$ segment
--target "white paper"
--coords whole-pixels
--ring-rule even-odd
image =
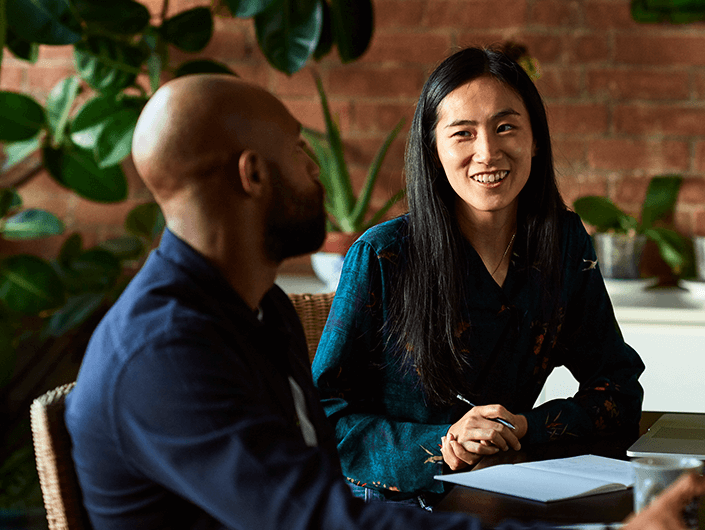
[[[619,483],[628,486],[633,486],[635,479],[633,468],[629,462],[595,455],[580,455],[582,456],[525,463],[515,465],[551,471],[557,473],[563,473],[593,478],[604,481]]]
[[[590,455],[521,464],[498,465],[476,471],[436,476],[436,479],[474,488],[545,502],[584,496],[604,492],[625,489],[633,485],[634,477],[629,462]]]

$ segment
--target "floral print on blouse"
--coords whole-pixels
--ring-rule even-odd
[[[464,315],[456,330],[470,362],[464,376],[472,393],[465,397],[478,404],[501,404],[513,413],[526,415],[529,428],[522,444],[611,433],[621,429],[638,429],[643,391],[637,379],[645,368],[638,355],[622,338],[600,271],[590,237],[576,214],[566,211],[562,224],[562,254],[563,280],[559,306],[552,318],[542,317],[540,276],[535,270],[518,266],[521,261],[515,253],[502,288],[493,279],[470,244],[466,243],[464,249],[468,278]],[[375,488],[394,497],[396,491],[406,495],[443,491],[443,485],[432,476],[442,473],[441,437],[469,409],[462,403],[447,407],[429,406],[416,372],[405,363],[384,330],[389,308],[391,277],[405,251],[407,216],[403,216],[370,229],[349,249],[338,288],[313,364],[313,377],[327,415],[334,424],[343,471],[350,483]],[[566,366],[579,382],[579,391],[574,396],[533,407],[549,374],[556,366]]]

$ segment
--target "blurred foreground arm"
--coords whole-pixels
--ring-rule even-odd
[[[705,477],[695,474],[690,474],[682,477],[659,496],[644,510],[638,514],[630,516],[625,522],[624,530],[686,530],[682,515],[684,509],[694,498],[705,494]]]

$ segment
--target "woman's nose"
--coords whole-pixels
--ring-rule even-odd
[[[499,151],[497,139],[493,138],[491,134],[483,133],[479,133],[474,143],[475,150],[473,158],[476,162],[488,164],[496,159]]]

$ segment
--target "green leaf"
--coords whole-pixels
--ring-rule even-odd
[[[29,96],[13,92],[6,92],[4,91],[0,93],[0,142],[14,142],[28,140],[38,134],[46,122],[44,110],[38,102]]]
[[[98,162],[99,167],[105,168],[117,165],[129,155],[131,151],[133,133],[139,117],[139,110],[132,108],[125,108],[112,116],[106,123],[99,136],[95,151],[96,158]]]
[[[403,117],[386,138],[375,157],[370,167],[365,181],[363,187],[357,200],[352,215],[356,225],[362,228],[374,187],[378,177],[379,171],[390,146],[400,131],[404,123]],[[393,203],[388,206],[391,207]]]
[[[337,45],[339,55],[343,63],[351,62],[361,57],[368,47],[374,31],[374,18],[372,0],[331,0],[330,4],[333,27],[334,39]]]
[[[27,209],[16,214],[5,221],[2,231],[2,236],[8,240],[24,240],[37,239],[62,234],[64,230],[64,225],[62,221],[53,214],[44,210],[34,209]]]
[[[656,176],[650,180],[645,199],[642,208],[642,225],[647,228],[652,226],[654,222],[672,213],[675,206],[682,181],[682,177],[675,175],[667,175],[663,176]]]
[[[343,144],[339,129],[332,117],[321,79],[316,75],[316,84],[320,99],[326,126],[325,141],[317,140],[316,135],[307,134],[306,138],[312,145],[321,163],[321,171],[320,175],[321,181],[326,189],[327,198],[330,202],[327,207],[329,213],[335,218],[337,223],[343,231],[350,232],[355,231],[355,222],[352,214],[355,202],[355,198],[352,187],[350,175],[345,161]]]
[[[175,73],[175,77],[180,77],[193,74],[208,74],[212,73],[219,74],[229,74],[237,76],[231,69],[222,63],[210,60],[193,60],[181,64],[177,69]]]
[[[97,96],[87,101],[78,111],[71,124],[71,140],[76,144],[86,149],[93,149],[96,145],[101,132],[114,114],[119,113],[124,107],[113,95],[107,96]]]
[[[0,264],[0,299],[6,303],[8,307],[14,311],[27,314],[38,314],[44,311],[54,309],[63,304],[65,297],[64,286],[56,272],[49,263],[35,256],[27,255],[16,255],[5,259]]]
[[[631,7],[632,18],[639,23],[648,23],[667,22],[675,24],[682,24],[696,22],[705,19],[705,4],[699,0],[632,0]]]
[[[71,189],[79,195],[89,200],[106,203],[119,202],[125,199],[128,191],[126,178],[120,166],[113,166],[106,168],[100,168],[95,161],[92,153],[75,145],[66,144],[57,149],[47,147],[43,150],[45,165],[54,179],[61,184]]]
[[[665,16],[660,12],[649,9],[646,5],[646,0],[632,0],[631,7],[631,15],[634,21],[641,23],[657,23]]]
[[[73,233],[65,240],[56,259],[60,266],[65,268],[69,267],[72,262],[80,256],[83,251],[83,243],[81,233]]]
[[[4,148],[5,154],[7,157],[2,167],[2,171],[5,172],[24,161],[27,158],[35,153],[41,146],[41,140],[39,137],[35,137],[28,140],[6,144]]]
[[[321,30],[321,34],[319,38],[318,43],[314,51],[313,58],[318,61],[330,52],[334,43],[333,24],[330,7],[326,1],[321,1],[323,20]]]
[[[293,0],[277,0],[265,11],[255,17],[255,27],[256,35],[260,48],[271,65],[281,72],[291,75],[301,69],[312,55],[317,45],[321,33],[323,22],[323,9],[319,0],[312,2],[297,2]]]
[[[360,231],[364,231],[368,228],[373,226],[382,220],[384,216],[390,208],[404,197],[406,193],[406,189],[401,189],[388,200],[382,208],[378,210],[372,218],[364,225]]]
[[[77,72],[94,89],[104,93],[116,93],[121,91],[134,83],[137,75],[141,73],[141,65],[148,59],[148,54],[142,49],[105,37],[92,37],[74,46],[74,56]]]
[[[118,258],[108,251],[100,248],[95,248],[83,252],[70,262],[69,266],[60,270],[70,292],[77,293],[96,291],[105,291],[114,286],[122,270],[121,264]]]
[[[33,43],[23,39],[16,34],[11,28],[7,28],[7,31],[5,44],[15,57],[33,63],[37,63],[39,52],[39,46],[37,43]]]
[[[0,217],[4,217],[11,211],[22,206],[22,200],[21,198],[15,189],[9,188],[4,189],[0,190]]]
[[[680,275],[682,271],[688,267],[692,259],[688,240],[673,230],[661,227],[653,227],[646,230],[645,235],[656,243],[662,258],[676,275]]]
[[[70,4],[65,0],[6,0],[7,23],[19,37],[28,42],[34,43],[56,45],[65,45],[74,44],[81,39],[81,30],[79,22],[72,14]]]
[[[670,14],[670,22],[674,24],[688,24],[697,22],[705,20],[705,9],[701,9],[690,12],[687,11],[678,13],[679,12],[674,12]]]
[[[578,199],[574,202],[573,207],[574,211],[587,223],[596,227],[598,231],[603,232],[610,230],[614,230],[620,232],[626,232],[631,229],[636,229],[637,225],[637,220],[623,212],[607,198],[598,196],[586,196]]]
[[[10,380],[13,376],[17,358],[17,351],[13,344],[14,342],[14,331],[12,327],[4,322],[0,322],[0,388],[4,387]]]
[[[112,96],[98,96],[88,101],[79,111],[71,124],[71,140],[80,147],[94,150],[98,165],[103,168],[115,165],[124,159],[130,152],[132,134],[140,112],[146,102],[146,98],[124,97],[117,99]]]
[[[48,97],[46,102],[47,120],[56,144],[62,143],[66,126],[71,109],[80,89],[80,78],[76,76],[72,76],[63,80],[54,86]]]
[[[71,0],[81,18],[93,29],[101,28],[105,31],[112,33],[124,35],[133,35],[142,32],[150,22],[150,12],[145,6],[138,2],[131,0],[110,0],[109,2],[92,0]]]
[[[241,18],[251,18],[267,9],[276,0],[226,0],[226,3],[233,16]]]
[[[142,237],[150,241],[156,238],[161,232],[165,225],[164,217],[158,205],[154,201],[137,206],[130,211],[125,222],[125,228],[128,232],[137,236]]]
[[[154,52],[149,55],[147,61],[148,75],[150,83],[150,89],[152,93],[157,91],[161,83],[161,75],[163,67],[163,62],[160,54]]]
[[[326,195],[325,204],[326,210],[337,228],[343,231],[352,231],[353,221],[351,217],[352,206],[354,199],[351,188],[347,194],[349,179],[347,174],[341,175],[330,145],[318,135],[307,129],[302,129],[302,135],[313,148],[316,160],[320,168],[320,179],[325,189]]]
[[[87,292],[69,297],[67,301],[61,308],[52,315],[46,325],[44,332],[47,336],[58,337],[76,328],[88,320],[102,305],[105,298],[105,294],[101,292]]]
[[[42,495],[36,468],[32,444],[19,442],[10,446],[20,448],[14,451],[10,449],[11,454],[0,466],[0,505],[14,509],[24,510],[29,507],[42,506]],[[22,421],[7,429],[12,440],[17,440],[24,437],[29,430],[28,422]]]
[[[145,251],[145,247],[140,238],[133,236],[127,235],[116,238],[113,238],[102,242],[97,246],[100,248],[109,251],[117,258],[122,261],[139,259]]]
[[[187,52],[197,52],[202,50],[207,45],[211,38],[213,31],[213,18],[210,10],[206,7],[198,7],[188,11],[182,12],[167,20],[163,24],[161,30],[162,35],[166,41]]]

